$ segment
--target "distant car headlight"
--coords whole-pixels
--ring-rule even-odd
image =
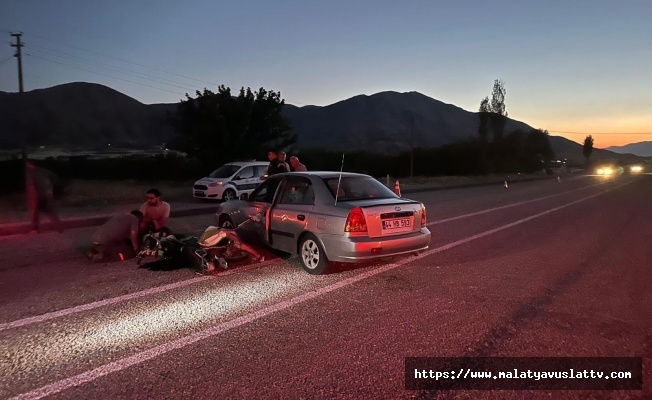
[[[635,165],[630,167],[630,171],[633,173],[639,173],[643,171],[643,167],[639,165]]]
[[[609,167],[605,167],[607,168],[604,168],[604,175],[610,175],[614,173],[613,169]]]
[[[605,174],[605,170],[602,168],[598,168],[596,172],[597,172],[598,175],[602,175]]]
[[[216,181],[218,182],[213,182],[207,185],[210,187],[222,186],[223,184],[223,182],[221,181]]]

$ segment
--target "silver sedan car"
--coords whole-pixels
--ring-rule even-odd
[[[285,173],[271,176],[262,183],[246,198],[224,202],[219,206],[215,216],[218,226],[230,228],[240,226],[238,232],[256,235],[263,243],[274,249],[299,256],[303,269],[310,274],[323,274],[333,262],[361,262],[380,258],[419,252],[428,248],[431,236],[430,231],[426,227],[426,209],[422,203],[399,197],[379,181],[368,175],[350,173],[312,172]]]

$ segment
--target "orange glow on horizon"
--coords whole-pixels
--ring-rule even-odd
[[[604,149],[613,146],[623,146],[631,143],[635,143],[647,141],[652,141],[652,133],[630,134],[589,133],[558,133],[553,131],[549,131],[549,134],[553,136],[560,136],[580,144],[583,144],[586,136],[591,135],[594,140],[594,148]]]
[[[626,112],[614,112],[614,110],[575,110],[555,115],[549,112],[545,113],[541,112],[531,118],[524,116],[521,120],[538,129],[547,130],[550,135],[564,137],[582,145],[587,135],[591,135],[594,140],[594,147],[602,149],[612,146],[622,146],[633,143],[652,141],[652,114],[632,111]]]

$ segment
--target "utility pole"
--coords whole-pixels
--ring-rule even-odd
[[[18,69],[19,89],[19,93],[24,93],[23,81],[22,64],[22,53],[21,48],[23,47],[23,43],[21,43],[21,39],[22,33],[12,33],[11,36],[16,38],[16,43],[11,45],[12,47],[16,47],[16,54],[14,55],[18,60]],[[22,158],[25,165],[27,161],[27,141],[25,135],[22,135]]]
[[[18,60],[18,68],[19,88],[19,92],[22,93],[24,92],[23,84],[22,63],[22,54],[21,49],[23,46],[21,39],[22,33],[13,33],[10,35],[16,38],[16,44],[11,44],[11,46],[17,48],[15,56]]]

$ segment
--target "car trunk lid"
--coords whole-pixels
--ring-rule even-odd
[[[372,238],[379,237],[387,237],[406,234],[419,231],[421,227],[422,206],[420,202],[402,199],[389,199],[379,204],[379,200],[371,201],[366,200],[351,202],[351,204],[361,208],[365,217],[368,236]]]

